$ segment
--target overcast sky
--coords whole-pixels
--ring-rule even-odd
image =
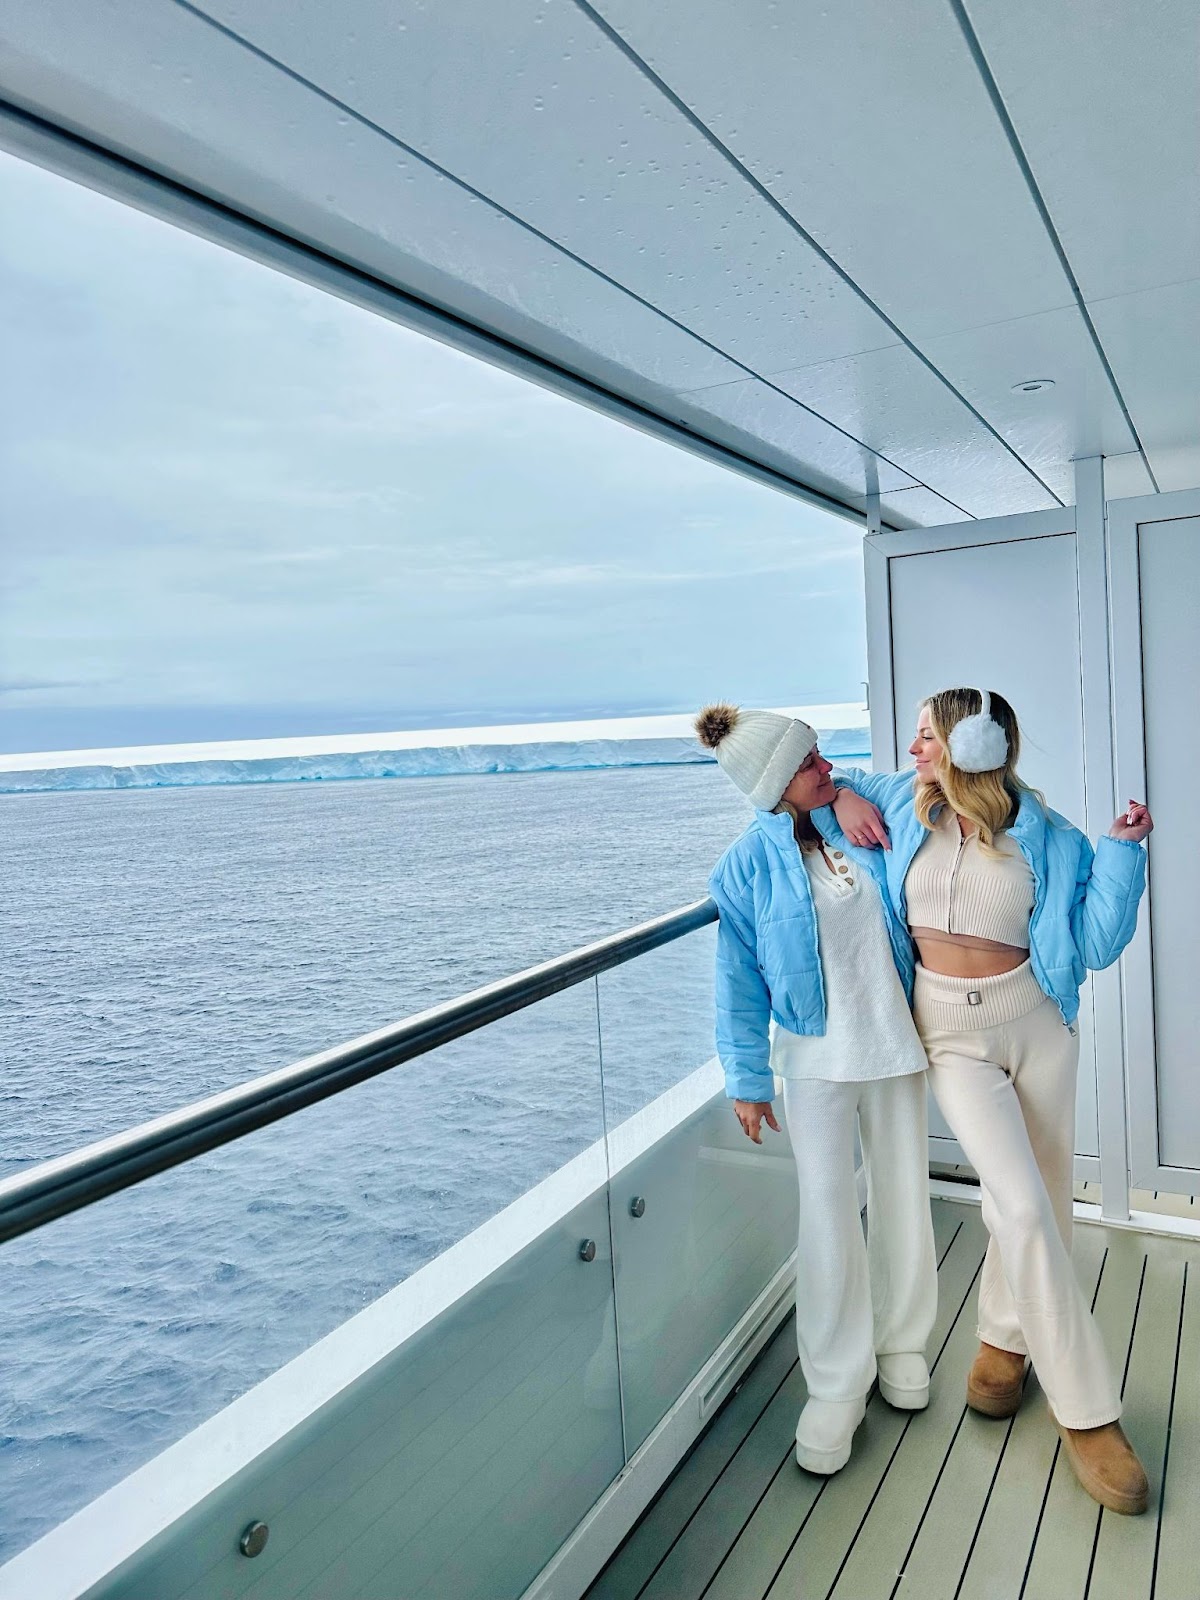
[[[716,695],[762,704],[860,700],[865,672],[860,533],[853,527],[64,180],[0,154],[0,336],[5,347],[0,426],[0,748],[6,751],[688,709]]]

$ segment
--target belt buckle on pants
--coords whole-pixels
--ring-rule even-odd
[[[982,995],[980,991],[968,991],[966,997],[968,1006],[980,1006],[982,1003]]]

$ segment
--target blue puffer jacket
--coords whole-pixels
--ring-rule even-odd
[[[808,874],[796,842],[790,815],[756,810],[754,820],[718,861],[708,885],[720,912],[716,969],[717,1048],[725,1070],[727,1096],[752,1101],[771,1101],[775,1082],[769,1064],[769,1018],[797,1035],[820,1035],[826,1032],[826,1012],[815,915]],[[883,851],[855,849],[837,830],[837,847],[878,885],[896,967],[911,1001],[914,957],[907,929],[894,912],[886,880],[887,857]]]
[[[1103,836],[1095,853],[1086,837],[1056,812],[1045,812],[1032,794],[1022,793],[1017,820],[1009,830],[1031,868],[1035,883],[1035,902],[1030,925],[1030,958],[1032,970],[1044,993],[1054,999],[1066,1023],[1073,1023],[1079,1011],[1079,991],[1088,970],[1104,969],[1118,959],[1136,929],[1138,906],[1146,881],[1146,853],[1139,844]],[[913,773],[870,774],[853,768],[834,770],[834,781],[873,802],[882,812],[891,836],[892,849],[882,855],[890,903],[899,922],[906,924],[905,875],[927,833],[915,813]],[[831,806],[813,814],[813,821],[828,840],[840,841],[843,837]]]

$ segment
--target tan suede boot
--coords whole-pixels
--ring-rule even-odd
[[[975,1411],[991,1418],[1008,1418],[1018,1410],[1022,1400],[1026,1369],[1026,1356],[997,1348],[985,1342],[981,1344],[967,1379],[967,1405]]]
[[[1149,1487],[1144,1469],[1118,1422],[1114,1421],[1099,1427],[1076,1431],[1057,1425],[1065,1453],[1080,1483],[1090,1496],[1104,1507],[1120,1514],[1139,1515],[1147,1510]]]

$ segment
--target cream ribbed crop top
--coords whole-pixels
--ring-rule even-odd
[[[931,830],[913,858],[905,878],[905,894],[909,927],[978,938],[1021,949],[1029,949],[1029,924],[1035,898],[1033,875],[1016,842],[1005,832],[996,836],[995,847],[1003,853],[1000,857],[983,852],[976,835],[962,836],[953,808],[943,804]]]

